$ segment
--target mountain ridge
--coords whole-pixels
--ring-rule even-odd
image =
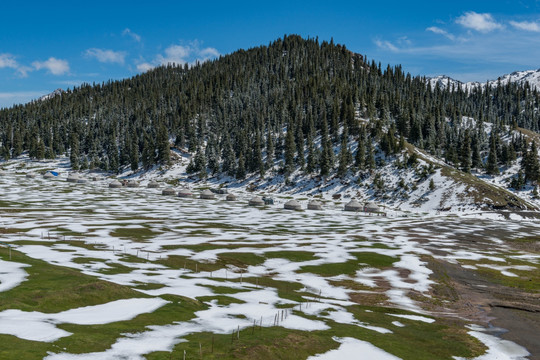
[[[442,90],[453,86],[457,89],[460,85],[462,89],[471,90],[477,88],[484,88],[488,83],[490,87],[496,87],[500,85],[505,85],[509,83],[515,83],[521,85],[528,83],[531,88],[538,90],[540,90],[540,69],[535,70],[515,71],[511,73],[503,75],[494,80],[489,80],[483,83],[475,81],[468,82],[464,82],[457,80],[445,75],[441,75],[433,77],[428,77],[426,78],[433,90],[438,85]]]
[[[33,159],[53,159],[59,155],[68,156],[73,170],[99,169],[113,175],[143,177],[154,169],[176,169],[170,174],[186,181],[220,181],[234,185],[294,192],[297,183],[328,193],[327,183],[344,183],[353,195],[403,206],[417,202],[420,208],[446,208],[442,202],[428,201],[418,189],[433,191],[429,182],[449,188],[437,196],[453,197],[456,190],[465,191],[473,185],[499,194],[484,202],[484,206],[527,208],[540,178],[537,149],[531,139],[515,129],[538,133],[540,126],[540,94],[517,82],[499,88],[493,97],[485,92],[458,92],[447,89],[431,90],[426,79],[405,73],[399,65],[386,67],[351,52],[343,45],[290,35],[263,46],[237,51],[214,60],[192,66],[162,66],[131,78],[94,85],[86,84],[50,98],[0,111],[0,155],[6,160],[19,158],[23,152]],[[461,175],[444,174],[419,160],[419,152],[406,150],[410,145]],[[466,199],[457,199],[454,203],[482,207],[482,197],[471,195]],[[506,191],[494,191],[490,183],[506,188],[524,201],[506,201]],[[450,179],[459,177],[464,186],[456,187],[445,180],[438,181],[440,176]]]

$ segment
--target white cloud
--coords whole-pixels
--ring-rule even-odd
[[[533,22],[521,21],[523,22],[510,21],[510,24],[514,27],[521,30],[536,32],[540,32],[540,26],[537,22]]]
[[[44,69],[48,70],[51,74],[56,75],[63,75],[69,71],[69,63],[65,60],[55,58],[51,56],[48,60],[41,62],[35,60],[32,64],[36,70]]]
[[[18,63],[15,57],[16,56],[14,56],[10,54],[6,53],[4,54],[0,54],[0,68],[9,68],[13,69],[17,71],[21,77],[26,77],[29,71],[33,70],[32,69],[26,66],[24,66]]]
[[[161,55],[158,55],[157,58],[160,64],[165,65],[170,63],[183,64],[187,62],[188,57],[192,54],[193,50],[190,46],[173,45],[165,49],[165,56]]]
[[[113,63],[124,64],[126,55],[126,52],[120,51],[116,51],[105,49],[92,48],[85,51],[85,55],[88,57],[92,57],[96,58],[99,62],[106,63]]]
[[[0,54],[0,68],[11,68],[16,69],[18,66],[18,64],[13,55],[9,54]]]
[[[0,108],[5,107],[9,107],[16,104],[23,104],[38,98],[47,93],[44,89],[43,91],[33,91],[11,92],[0,92]]]
[[[449,33],[445,30],[435,26],[430,27],[426,28],[426,31],[432,32],[436,34],[442,35],[451,40],[455,40],[455,36]]]
[[[467,28],[475,30],[481,32],[486,33],[498,29],[502,29],[504,25],[497,23],[491,14],[487,13],[477,13],[473,11],[470,11],[461,16],[456,19],[456,23],[457,23]]]
[[[206,59],[217,57],[220,55],[217,49],[208,47],[210,48],[207,48],[203,49],[200,51],[200,55],[204,57]]]
[[[377,40],[375,40],[375,43],[378,48],[386,50],[389,50],[393,52],[398,52],[401,50],[389,41]]]
[[[125,36],[129,36],[134,40],[137,42],[140,42],[141,40],[141,36],[133,32],[128,28],[127,28],[123,30],[122,35]]]
[[[149,63],[145,62],[141,63],[136,65],[137,69],[140,72],[145,72],[154,68],[155,66]]]
[[[218,50],[211,47],[203,48],[201,49],[198,42],[194,41],[186,45],[171,45],[164,50],[164,54],[160,54],[156,55],[153,61],[149,62],[142,61],[137,66],[137,70],[141,72],[147,71],[157,66],[171,64],[181,65],[188,64],[192,65],[198,62],[204,62],[220,55]]]

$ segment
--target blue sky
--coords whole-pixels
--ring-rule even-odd
[[[2,4],[3,17],[0,23],[0,107],[28,101],[59,88],[67,89],[85,82],[90,83],[125,78],[166,62],[188,63],[230,53],[238,49],[266,44],[285,34],[298,34],[328,40],[333,37],[334,41],[384,64],[400,64],[414,75],[436,75],[445,74],[462,81],[485,81],[513,71],[540,68],[540,0],[518,1],[338,1],[203,1],[109,1],[95,0],[82,4],[78,2],[26,1],[22,4],[12,1]]]

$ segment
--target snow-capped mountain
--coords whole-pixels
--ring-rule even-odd
[[[460,81],[451,78],[445,75],[441,75],[434,77],[430,78],[426,78],[432,89],[434,89],[438,86],[441,90],[444,90],[448,88],[452,88],[456,89],[461,86],[462,90],[463,89],[470,83],[463,83]]]
[[[50,93],[42,96],[37,100],[41,101],[44,101],[52,98],[58,95],[63,95],[61,94],[65,91],[59,88]]]
[[[518,71],[505,75],[496,80],[489,82],[491,86],[496,86],[499,80],[502,85],[506,84],[509,82],[513,82],[521,84],[528,82],[532,87],[540,90],[540,69],[536,70]]]
[[[511,82],[521,84],[529,83],[532,88],[540,89],[540,69],[536,70],[517,71],[510,74],[503,75],[497,79],[487,81],[490,87],[495,87],[500,84],[505,85]],[[463,90],[470,90],[474,88],[485,86],[486,82],[483,83],[479,82],[468,82],[464,83],[458,80],[453,79],[445,75],[442,75],[426,79],[432,88],[439,86],[440,89],[452,88],[453,86],[456,90],[460,85]]]

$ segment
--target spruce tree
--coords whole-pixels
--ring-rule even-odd
[[[525,176],[525,181],[536,182],[540,179],[540,166],[538,158],[537,146],[535,141],[531,141],[530,149],[524,154],[522,162],[522,169]]]
[[[376,165],[376,163],[373,149],[371,141],[368,139],[367,143],[365,159],[365,167],[370,170],[371,170],[375,169]]]
[[[130,165],[131,170],[134,172],[138,169],[139,165],[139,151],[138,138],[136,132],[133,132],[132,136],[132,140],[131,144],[129,157]]]
[[[80,157],[79,148],[79,140],[78,135],[74,132],[71,133],[70,148],[70,161],[71,167],[74,171],[79,169],[79,155]]]
[[[240,180],[241,180],[245,179],[246,175],[246,170],[244,157],[242,153],[241,153],[238,160],[238,165],[236,171],[236,178]]]
[[[312,136],[310,132],[308,132],[307,137],[307,161],[306,172],[308,173],[312,173],[315,171],[316,167],[316,158],[315,147],[313,141]]]
[[[347,127],[345,127],[343,132],[339,157],[339,163],[337,173],[338,176],[342,178],[346,175],[349,165],[351,157],[350,152],[348,148],[348,134]]]
[[[285,141],[285,166],[284,168],[286,173],[289,174],[294,171],[294,158],[296,149],[294,137],[294,130],[289,126],[287,130]]]
[[[266,166],[269,170],[273,167],[274,163],[274,151],[275,153],[273,136],[270,128],[267,129],[266,150]]]
[[[497,156],[496,144],[496,140],[494,134],[492,134],[490,138],[490,145],[489,152],[486,165],[486,173],[490,175],[498,175],[500,171],[499,170]]]
[[[473,140],[472,145],[472,153],[471,164],[472,168],[479,169],[482,167],[482,159],[480,153],[478,142],[477,140]]]
[[[157,160],[159,163],[167,165],[170,161],[170,149],[169,138],[167,129],[164,124],[160,124],[158,128],[157,135]]]
[[[333,165],[333,161],[332,157],[333,153],[331,142],[328,135],[328,130],[326,121],[323,117],[321,136],[322,149],[319,162],[320,172],[320,176],[325,176],[329,175],[329,173]]]
[[[468,129],[466,129],[461,142],[460,157],[461,170],[467,173],[470,173],[471,169],[471,151],[470,138]]]

